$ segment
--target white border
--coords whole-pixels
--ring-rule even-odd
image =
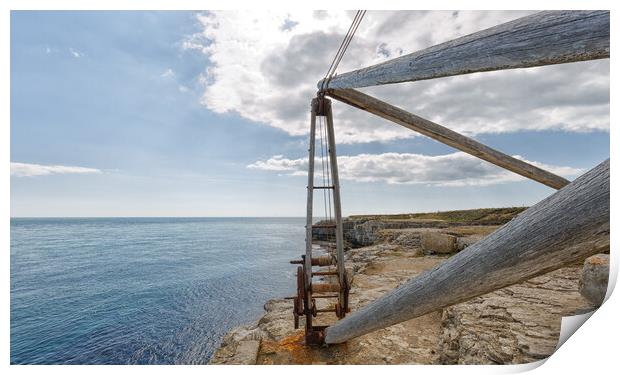
[[[263,9],[268,8],[335,9],[336,2],[319,0],[301,3],[268,0],[262,1],[241,1],[237,0],[215,1],[182,0],[168,1],[155,0],[151,1],[101,0],[87,2],[75,0],[49,1],[35,0],[16,1],[2,1],[3,12],[0,17],[0,39],[2,43],[2,54],[1,65],[4,78],[1,93],[0,113],[3,117],[2,134],[0,139],[2,182],[2,229],[0,233],[4,249],[1,296],[4,307],[1,311],[4,327],[0,344],[4,355],[4,363],[12,373],[28,373],[41,371],[66,374],[81,373],[86,371],[101,375],[109,371],[157,374],[171,371],[178,372],[216,372],[233,373],[245,370],[260,373],[294,373],[353,371],[364,373],[377,370],[370,366],[358,366],[348,369],[332,366],[318,368],[310,366],[268,366],[259,366],[248,368],[244,366],[214,366],[206,368],[201,366],[90,366],[86,369],[82,366],[10,366],[10,337],[9,333],[10,309],[10,261],[9,240],[10,178],[9,174],[10,120],[10,58],[10,10],[45,9],[123,10],[144,9]],[[390,372],[405,373],[409,372],[476,374],[521,372],[533,369],[542,374],[571,373],[591,373],[616,368],[619,306],[618,297],[612,294],[602,307],[563,345],[546,361],[528,365],[510,366],[398,366],[390,366]],[[612,1],[578,1],[546,2],[526,0],[497,2],[472,0],[465,2],[439,0],[429,1],[384,1],[380,2],[343,0],[337,3],[337,9],[568,9],[611,9],[612,57],[617,45],[616,25],[618,20]],[[618,177],[612,173],[611,228],[617,228],[615,191],[618,187]],[[615,285],[618,271],[617,255],[612,251],[610,286]],[[612,130],[610,150],[618,149],[617,132]],[[614,102],[616,86],[612,79],[610,103]],[[616,65],[611,57],[611,77],[616,76]],[[610,116],[613,123],[617,109],[612,103]],[[616,236],[612,235],[611,249],[615,249],[617,244]],[[615,166],[615,152],[611,152],[612,162]]]

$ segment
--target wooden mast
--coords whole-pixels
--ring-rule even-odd
[[[334,312],[338,318],[344,318],[348,310],[348,298],[349,288],[344,263],[343,231],[340,192],[336,152],[336,146],[330,100],[321,95],[311,101],[310,135],[308,153],[309,154],[307,184],[306,240],[305,253],[300,260],[292,260],[292,264],[300,265],[297,270],[297,295],[292,298],[294,302],[293,312],[295,329],[299,327],[299,316],[305,315],[305,343],[312,345],[319,345],[324,343],[324,332],[325,326],[313,326],[313,318],[319,313]],[[325,123],[325,132],[327,147],[327,152],[331,181],[325,186],[315,186],[314,182],[317,117],[320,125]],[[329,191],[333,199],[334,223],[314,225],[314,215],[313,210],[315,189],[322,189]],[[326,256],[313,256],[313,228],[329,228],[334,230],[336,254],[330,254]],[[315,298],[337,298],[331,308],[325,309],[318,309]],[[313,276],[325,277],[338,276],[338,282],[322,282],[313,283]],[[336,266],[336,271],[331,270],[314,272],[312,266],[329,267]],[[327,205],[325,215],[331,217],[331,205],[328,213]],[[321,149],[323,150],[323,133],[320,135]],[[322,150],[321,159],[325,156]]]
[[[340,187],[337,161],[335,135],[332,115],[331,100],[323,99],[325,103],[327,135],[328,141],[328,150],[332,182],[332,190],[334,206],[335,232],[337,264],[337,269],[340,287],[339,295],[339,304],[343,310],[342,317],[346,314],[348,307],[348,296],[346,296],[348,287],[346,285],[347,281],[345,276],[343,234],[343,229],[341,208]]]
[[[308,167],[307,192],[307,205],[305,251],[304,263],[305,279],[305,283],[304,306],[308,307],[312,305],[312,236],[313,214],[314,179],[315,148],[316,130],[316,118],[318,110],[318,102],[314,98],[311,103],[311,117],[310,136],[308,154],[309,152]],[[306,331],[312,330],[312,319],[311,314],[305,314],[306,318]]]

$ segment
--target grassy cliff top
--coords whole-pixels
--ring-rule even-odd
[[[488,224],[503,223],[508,222],[514,217],[528,208],[526,207],[509,207],[507,208],[486,208],[466,210],[445,211],[441,212],[419,213],[381,215],[351,215],[348,219],[357,220],[378,220],[382,221],[397,220],[401,221],[406,220],[418,221],[425,220],[437,220],[454,223]]]

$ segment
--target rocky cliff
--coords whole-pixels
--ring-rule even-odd
[[[343,232],[345,241],[349,247],[360,247],[369,246],[380,240],[380,231],[389,230],[443,228],[461,226],[484,225],[502,225],[527,208],[524,207],[513,207],[511,208],[503,208],[468,210],[450,211],[432,213],[385,215],[361,215],[353,216],[343,219]],[[322,227],[313,228],[313,236],[315,240],[329,241],[334,239],[334,229],[325,227],[331,221],[321,221],[316,224],[323,225]]]
[[[319,348],[306,347],[303,343],[303,329],[293,330],[291,300],[272,300],[265,304],[265,315],[253,325],[236,328],[224,338],[222,346],[211,359],[212,364],[398,364],[407,363],[430,364],[507,364],[532,362],[547,357],[553,353],[559,337],[561,317],[593,310],[602,300],[607,282],[608,257],[601,255],[587,259],[585,266],[578,264],[508,287],[415,319],[353,339],[345,344]],[[356,233],[363,242],[375,238],[371,246],[350,248],[346,253],[347,266],[354,274],[352,283],[351,306],[353,310],[359,309],[410,278],[429,270],[496,229],[499,222],[487,222],[483,225],[471,225],[471,221],[462,220],[456,223],[434,218],[431,225],[396,227],[409,220],[400,218],[386,225],[364,224],[370,221],[381,221],[375,218],[352,225],[358,225],[357,232],[349,229],[350,236]],[[327,316],[319,323],[330,324],[336,317]]]

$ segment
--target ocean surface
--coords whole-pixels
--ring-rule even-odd
[[[287,263],[304,252],[304,218],[65,218],[11,219],[11,283],[10,358],[12,364],[199,364],[206,363],[226,332],[234,326],[255,321],[262,314],[265,300],[293,294],[295,267]]]

